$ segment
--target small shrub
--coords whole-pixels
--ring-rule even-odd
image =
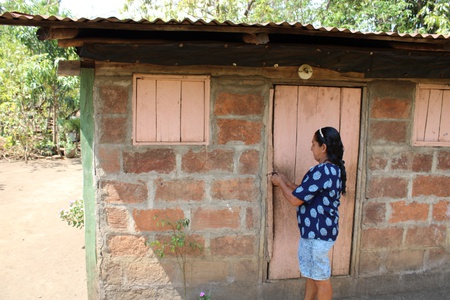
[[[60,216],[61,220],[66,221],[69,225],[80,229],[84,227],[84,201],[81,199],[73,201],[70,201],[68,210],[61,209],[60,212]]]
[[[167,219],[157,221],[157,225],[163,227],[167,227],[171,229],[170,241],[162,241],[158,240],[147,242],[153,249],[157,255],[163,258],[165,255],[165,250],[169,248],[171,253],[175,254],[178,265],[182,273],[183,279],[184,295],[184,299],[187,299],[186,296],[187,285],[186,280],[186,267],[188,252],[198,250],[203,251],[202,245],[197,242],[190,239],[186,232],[190,223],[190,219],[186,218],[182,218],[175,221]],[[154,219],[158,219],[157,215]]]

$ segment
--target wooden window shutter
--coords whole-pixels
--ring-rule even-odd
[[[133,142],[135,145],[156,144],[207,144],[209,135],[209,77],[205,76],[179,76],[151,75],[135,74],[133,78]]]
[[[418,146],[450,146],[450,87],[446,86],[437,86],[419,85],[417,89],[414,119],[413,145]]]

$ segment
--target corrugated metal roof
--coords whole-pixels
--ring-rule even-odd
[[[286,22],[276,23],[272,22],[261,24],[234,23],[230,21],[221,22],[214,20],[208,22],[200,19],[195,21],[189,19],[165,21],[161,19],[156,19],[152,21],[144,19],[137,21],[130,19],[119,19],[114,17],[89,19],[85,18],[74,19],[65,17],[26,14],[18,12],[6,12],[0,16],[0,24],[45,27],[43,26],[56,27],[101,28],[110,28],[121,29],[126,24],[127,29],[136,27],[136,30],[155,30],[155,28],[160,26],[167,27],[175,26],[178,30],[182,30],[183,26],[187,26],[186,30],[194,30],[195,27],[202,28],[203,31],[215,31],[220,28],[221,31],[227,31],[232,28],[233,31],[252,32],[258,31],[262,32],[270,30],[285,29],[292,33],[296,33],[300,32],[312,34],[318,34],[325,33],[331,36],[347,36],[383,39],[407,39],[445,40],[450,39],[450,35],[430,34],[383,32],[365,32],[333,27],[319,27],[317,28],[310,24],[304,25],[300,23],[292,23]]]

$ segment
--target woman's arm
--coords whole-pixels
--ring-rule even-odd
[[[279,174],[281,177],[283,181],[288,187],[292,189],[292,191],[296,189],[298,186],[298,185],[289,180],[284,174]]]
[[[273,173],[271,179],[273,184],[276,186],[280,187],[281,190],[284,197],[290,204],[294,206],[298,206],[303,205],[304,201],[299,199],[292,194],[292,193],[297,186],[290,181],[286,179],[285,175],[280,175],[276,173]],[[287,182],[284,181],[286,180]]]

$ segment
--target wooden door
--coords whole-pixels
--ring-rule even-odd
[[[277,86],[275,90],[273,114],[273,169],[285,174],[296,183],[300,183],[304,175],[310,167],[318,163],[314,159],[310,150],[312,137],[315,131],[321,127],[332,126],[339,130],[345,148],[344,157],[347,173],[347,195],[341,198],[340,215],[340,230],[339,235],[331,253],[332,265],[332,275],[342,275],[349,274],[350,266],[353,221],[359,140],[361,89],[355,88],[317,87],[295,86]],[[283,279],[300,277],[297,255],[299,236],[296,218],[296,208],[287,203],[278,188],[274,188],[273,193],[269,192],[269,224],[269,249],[269,279]]]

